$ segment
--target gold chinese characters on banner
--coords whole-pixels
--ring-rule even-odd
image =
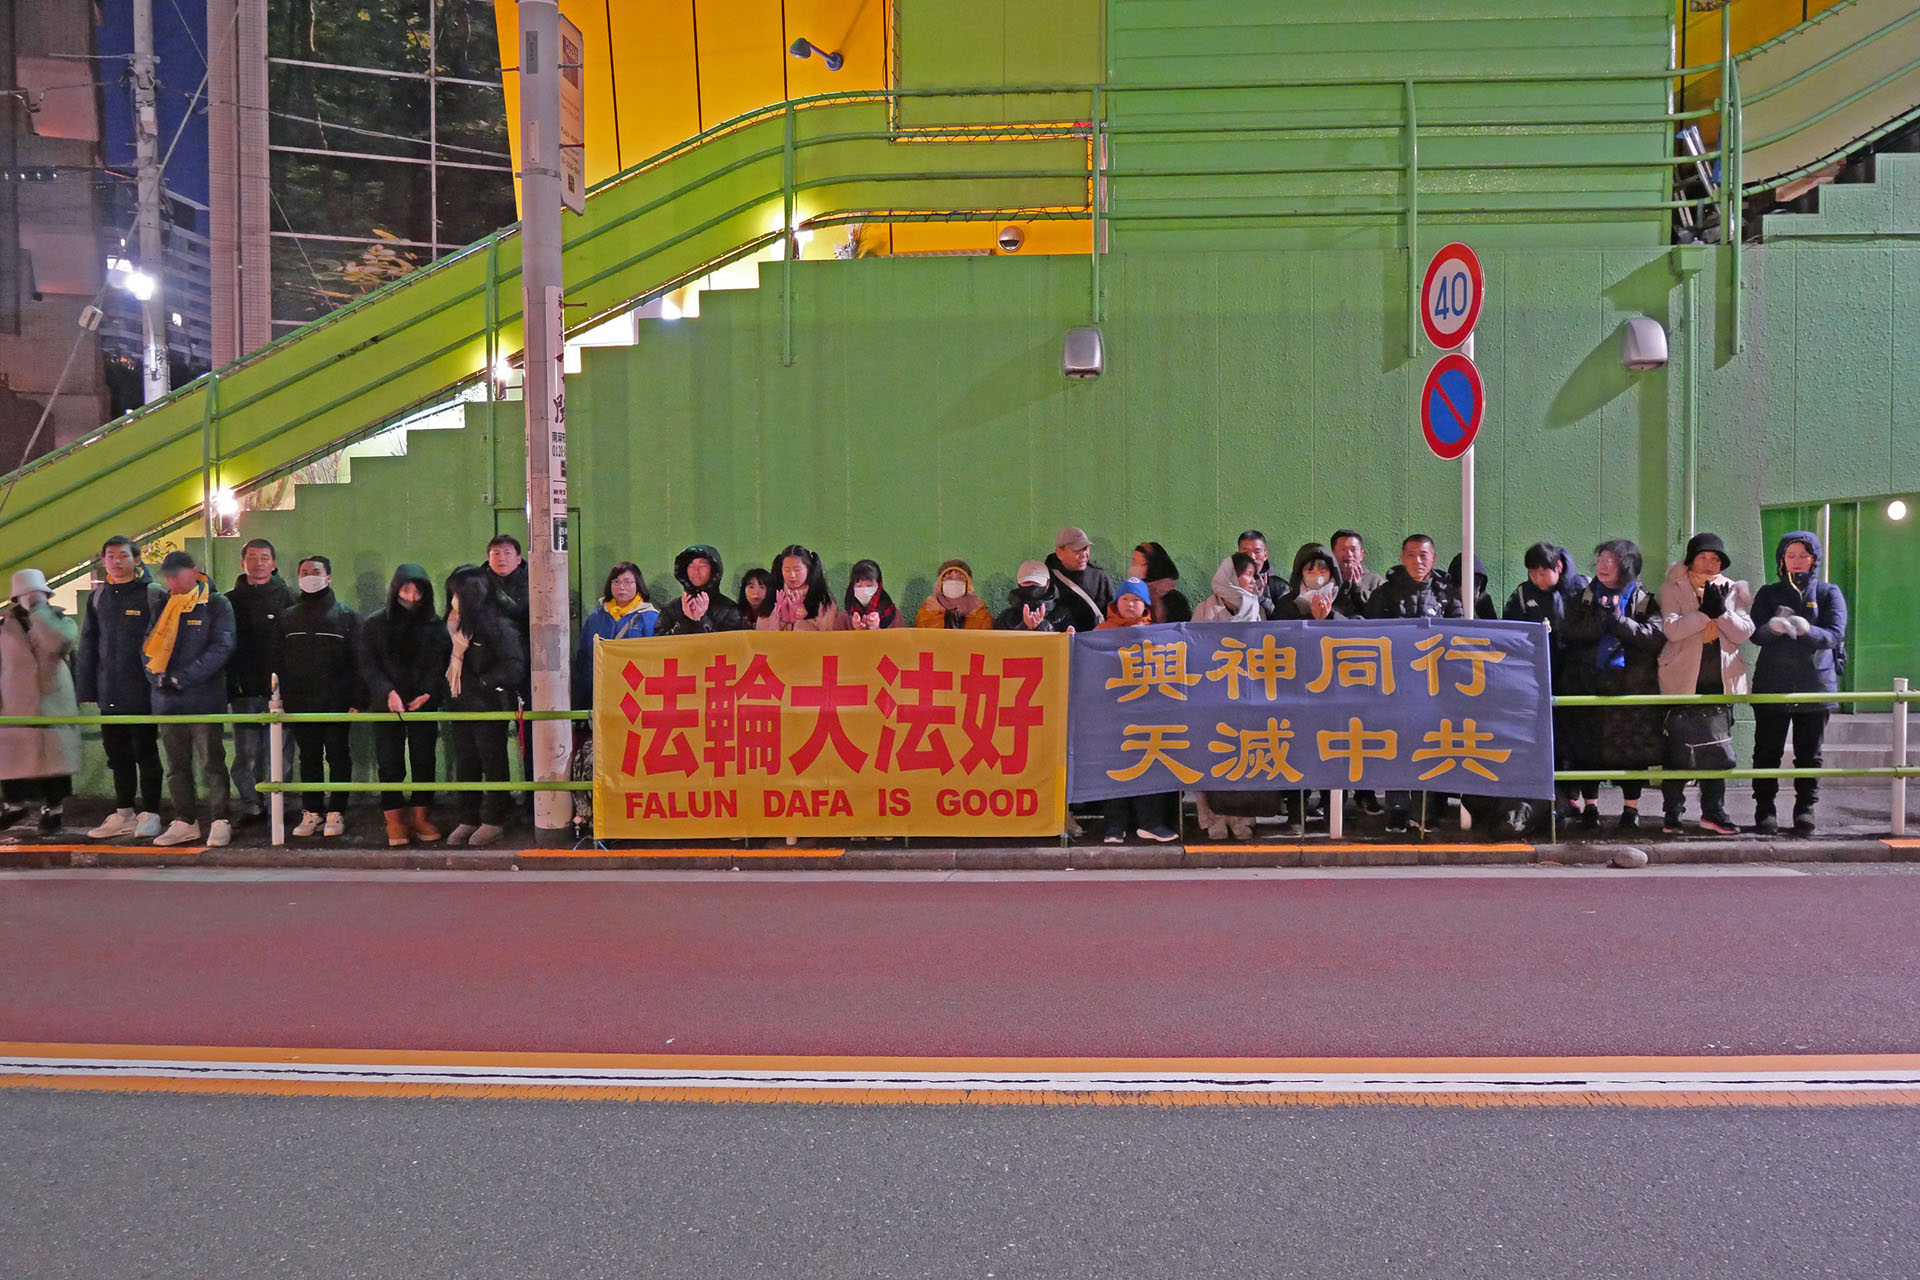
[[[600,642],[594,646],[594,834],[601,839],[719,838],[745,836],[1041,836],[1058,834],[1064,823],[1068,654],[1067,636],[900,629],[882,632],[808,634],[744,632]]]

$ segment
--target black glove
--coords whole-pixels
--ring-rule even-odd
[[[1701,601],[1702,612],[1711,618],[1718,618],[1724,615],[1726,602],[1725,589],[1717,582],[1709,582],[1703,589]]]

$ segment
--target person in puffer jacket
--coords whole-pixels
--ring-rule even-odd
[[[1754,635],[1749,584],[1725,576],[1732,563],[1722,539],[1715,533],[1699,533],[1690,538],[1683,560],[1670,568],[1658,595],[1666,644],[1658,660],[1662,694],[1739,694],[1747,692],[1747,668],[1740,646]],[[1725,780],[1700,779],[1702,830],[1718,835],[1739,834],[1724,808]],[[1685,779],[1662,782],[1666,834],[1684,835]],[[1669,715],[1670,737],[1674,718]]]
[[[1015,585],[1008,591],[1009,606],[995,618],[995,629],[1012,631],[1025,630],[1041,633],[1068,632],[1074,624],[1061,601],[1059,592],[1044,562],[1030,560],[1022,563],[1017,571]]]
[[[149,627],[166,603],[168,594],[141,563],[139,545],[125,536],[114,536],[103,545],[100,560],[104,580],[89,593],[75,663],[76,696],[81,703],[95,703],[101,715],[151,715],[152,688],[145,673],[142,648]],[[95,839],[154,838],[162,833],[160,810],[163,777],[157,725],[105,725],[99,731],[115,792],[117,809],[87,835]]]
[[[674,561],[674,576],[684,589],[680,598],[666,602],[655,631],[657,635],[683,635],[744,630],[753,625],[741,608],[722,593],[723,563],[718,551],[711,546],[696,544],[683,550]]]
[[[991,611],[977,594],[970,566],[965,560],[956,558],[942,562],[937,572],[935,589],[918,608],[914,624],[915,628],[936,629],[992,629],[994,624]]]
[[[1641,695],[1659,693],[1658,661],[1665,644],[1659,604],[1640,581],[1644,555],[1631,539],[1614,539],[1595,547],[1595,575],[1568,601],[1564,626],[1566,648],[1560,683],[1567,694],[1577,696]],[[1569,726],[1565,738],[1571,767],[1584,770],[1644,771],[1666,764],[1663,709],[1637,705],[1588,709],[1568,707],[1560,712]],[[1624,800],[1619,824],[1624,831],[1638,828],[1642,780],[1622,780],[1619,785]],[[1585,802],[1581,823],[1591,829],[1599,824],[1599,782],[1577,783]]]
[[[1368,597],[1366,616],[1371,619],[1446,617],[1450,582],[1447,575],[1434,568],[1437,555],[1432,538],[1424,534],[1412,534],[1402,541],[1401,565],[1390,571],[1383,584]]]
[[[1477,555],[1474,559],[1474,575],[1475,581],[1473,617],[1478,620],[1497,620],[1499,616],[1495,606],[1487,590],[1488,575],[1483,561]],[[1450,562],[1447,577],[1456,587],[1447,595],[1445,616],[1458,619],[1465,616],[1462,610],[1458,586],[1461,581],[1462,566],[1461,557],[1457,554]]]
[[[298,565],[298,598],[280,619],[270,647],[271,666],[278,680],[283,711],[291,713],[339,713],[359,710],[365,699],[358,671],[359,618],[356,612],[339,601],[332,590],[330,559],[319,555],[303,558]],[[349,723],[294,723],[292,729],[299,753],[305,812],[291,835],[304,838],[319,832],[332,839],[344,835],[344,813],[350,793],[325,791],[322,785],[329,777],[336,783],[352,781]]]
[[[1104,802],[1106,824],[1104,838],[1106,844],[1130,844],[1134,838],[1155,843],[1170,843],[1179,839],[1180,811],[1180,792],[1168,792],[1110,798]],[[1153,600],[1151,584],[1136,575],[1123,580],[1117,587],[1114,601],[1098,630],[1138,628],[1156,625],[1151,613]]]
[[[1572,691],[1565,686],[1569,642],[1565,625],[1569,603],[1587,586],[1587,580],[1576,572],[1565,550],[1547,541],[1531,545],[1523,555],[1528,577],[1514,589],[1503,611],[1504,620],[1539,623],[1546,628],[1553,693],[1568,694]],[[1577,729],[1570,709],[1554,709],[1555,769],[1573,769],[1571,736]],[[1562,820],[1572,821],[1580,815],[1576,804],[1582,794],[1581,785],[1569,783],[1558,787]],[[1598,810],[1595,806],[1592,825],[1598,825]],[[1592,793],[1597,799],[1598,783]]]
[[[452,711],[513,711],[529,659],[511,619],[504,614],[485,567],[468,565],[455,570],[445,585],[450,604],[446,625],[452,647],[446,675]],[[452,721],[453,750],[456,781],[508,782],[507,721]],[[501,839],[512,804],[506,791],[462,791],[459,799],[460,823],[446,838],[450,846],[485,846]]]
[[[367,688],[368,710],[384,710],[400,717],[441,709],[452,640],[435,608],[434,585],[421,565],[406,562],[397,567],[390,584],[386,608],[368,617],[360,628],[358,666]],[[400,847],[413,841],[436,843],[442,835],[430,818],[440,728],[437,722],[404,720],[377,722],[373,728],[379,782],[397,788],[381,793],[389,846]],[[414,787],[410,794],[396,789],[407,780],[410,762]]]
[[[1236,552],[1222,561],[1212,578],[1210,594],[1194,608],[1192,620],[1197,623],[1214,622],[1256,622],[1264,620],[1260,596],[1256,591],[1257,563],[1251,555]]]
[[[571,690],[573,709],[591,710],[595,643],[601,640],[639,639],[655,636],[661,616],[650,602],[643,574],[635,563],[623,561],[613,565],[609,571],[599,605],[583,620],[579,641],[572,663]],[[590,733],[590,722],[577,722],[576,734],[583,728]]]
[[[1288,600],[1289,610],[1280,616],[1305,619],[1326,620],[1335,616],[1341,585],[1338,569],[1332,551],[1323,544],[1306,542],[1296,552],[1289,582],[1292,593]]]
[[[1842,652],[1848,623],[1848,608],[1841,590],[1818,575],[1824,549],[1815,533],[1794,530],[1778,541],[1775,560],[1776,578],[1759,589],[1752,604],[1753,642],[1760,648],[1752,682],[1755,693],[1838,692],[1840,671],[1835,657]],[[1837,703],[1755,704],[1754,768],[1780,768],[1788,732],[1792,731],[1794,768],[1822,768],[1824,732]],[[1818,778],[1796,778],[1792,825],[1796,835],[1813,835],[1819,788]],[[1772,835],[1778,828],[1775,804],[1780,780],[1754,779],[1755,834]]]

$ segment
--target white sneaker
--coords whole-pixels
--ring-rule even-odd
[[[229,820],[219,819],[210,823],[207,841],[208,847],[226,847],[231,841],[231,825]]]
[[[156,846],[167,847],[197,843],[201,837],[198,824],[176,819],[153,842]]]
[[[344,835],[344,818],[342,813],[338,811],[327,812],[322,834],[327,837],[338,837]]]
[[[133,837],[136,833],[138,824],[134,809],[129,808],[117,810],[109,815],[100,825],[88,831],[87,835],[93,839],[107,839]]]
[[[310,837],[320,830],[322,823],[322,815],[316,811],[308,810],[303,813],[301,820],[292,830],[290,834],[295,837]]]
[[[162,820],[157,812],[148,811],[137,814],[137,825],[133,833],[136,839],[150,839],[159,835],[162,830]]]

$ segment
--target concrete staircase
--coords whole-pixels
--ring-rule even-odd
[[[1837,714],[1831,719],[1825,741],[1824,760],[1828,768],[1864,768],[1887,767],[1895,764],[1892,748],[1892,712],[1871,713]],[[1845,781],[1856,784],[1884,785],[1883,780],[1858,779]]]

